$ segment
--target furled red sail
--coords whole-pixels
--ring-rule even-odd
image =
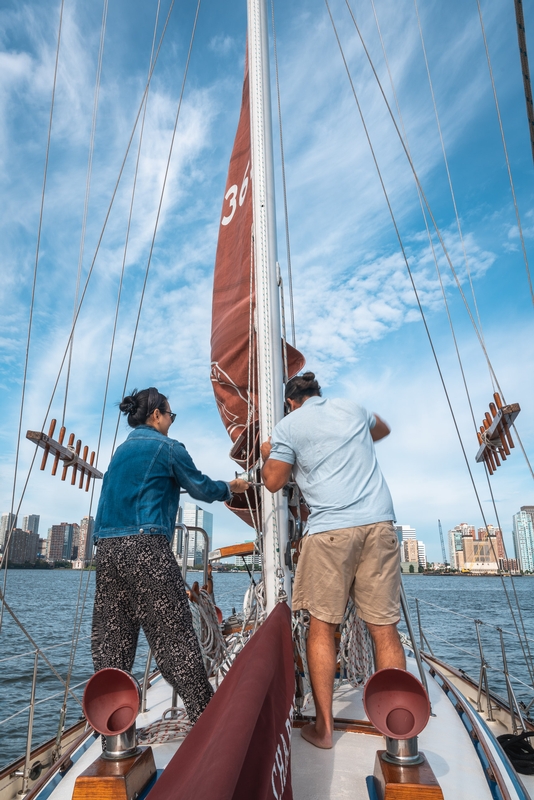
[[[279,603],[236,658],[220,687],[148,795],[147,800],[275,800],[292,800],[290,757],[294,687],[294,665],[290,610],[286,603]]]
[[[249,87],[248,62],[245,71],[240,118],[231,157],[221,216],[214,277],[211,348],[211,378],[218,409],[232,442],[231,457],[246,470],[250,469],[259,458],[257,362],[254,326],[255,288],[254,284],[253,223]],[[287,344],[288,377],[295,375],[304,366],[304,356]],[[251,524],[250,514],[246,503],[242,514],[236,505],[229,504],[231,508]]]

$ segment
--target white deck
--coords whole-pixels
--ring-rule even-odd
[[[326,751],[317,749],[301,738],[299,728],[293,731],[291,765],[294,800],[369,800],[366,778],[373,774],[376,750],[386,748],[382,737],[350,732],[335,732],[335,744],[332,750]],[[455,709],[435,681],[428,676],[433,715],[427,727],[419,737],[420,748],[425,754],[441,787],[446,800],[491,800],[491,793],[469,736]],[[76,762],[50,796],[52,800],[71,800],[75,778],[99,756],[101,747],[99,738]],[[361,690],[344,687],[337,692],[334,702],[334,713],[337,717],[359,720],[367,719],[363,708]],[[149,690],[148,698],[149,712],[138,717],[138,727],[142,727],[160,718],[164,710],[170,706],[171,688],[160,678]],[[179,746],[180,742],[152,745],[157,769],[164,769]],[[408,668],[417,675],[414,659],[408,658]],[[512,798],[517,796],[510,782],[509,787]],[[313,705],[304,714],[314,715]],[[531,790],[534,779],[529,781]]]

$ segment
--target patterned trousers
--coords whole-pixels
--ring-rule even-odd
[[[96,560],[96,587],[92,626],[92,654],[95,671],[111,667],[132,671],[140,627],[142,627],[162,676],[179,693],[191,722],[196,721],[208,703],[213,693],[206,674],[198,641],[193,628],[191,614],[180,569],[173,555],[166,537],[162,535],[139,534],[130,536],[105,538],[98,541]]]

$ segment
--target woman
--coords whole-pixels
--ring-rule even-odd
[[[96,565],[96,583],[92,635],[92,652],[95,671],[109,666],[131,671],[134,661],[139,631],[142,626],[161,674],[177,691],[192,723],[200,716],[212,695],[192,621],[181,573],[170,546],[174,532],[181,487],[193,498],[205,502],[229,500],[233,493],[243,493],[249,486],[244,480],[213,481],[196,468],[184,445],[168,437],[168,431],[176,416],[171,410],[167,398],[152,387],[126,396],[119,406],[133,430],[123,444],[117,448],[105,475],[95,523],[94,538],[97,546]]]

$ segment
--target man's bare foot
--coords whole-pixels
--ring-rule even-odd
[[[301,736],[307,741],[318,748],[325,749],[331,749],[333,746],[333,737],[331,733],[327,733],[323,735],[319,734],[316,729],[315,723],[310,723],[301,728]]]

